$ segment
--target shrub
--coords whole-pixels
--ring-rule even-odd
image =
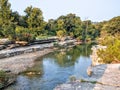
[[[28,41],[29,42],[35,39],[35,35],[27,28],[21,27],[16,27],[16,31],[15,29],[16,35],[16,40],[21,41]]]
[[[0,83],[2,83],[6,81],[7,79],[6,73],[4,71],[0,71]]]
[[[57,36],[61,38],[64,37],[65,37],[66,33],[66,30],[61,30],[57,31]]]
[[[101,62],[108,63],[115,63],[113,62],[117,63],[120,62],[120,40],[118,35],[117,34],[114,38],[109,36],[108,35],[108,39],[107,37],[103,42],[105,46],[106,44],[107,48],[106,50],[100,50],[98,51],[98,55],[101,59]]]

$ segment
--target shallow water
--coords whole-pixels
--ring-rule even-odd
[[[31,68],[29,68],[26,72],[32,71],[36,72],[37,75],[28,75],[24,73],[19,75],[17,78],[17,80],[16,84],[12,85],[5,90],[52,90],[58,85],[66,82],[70,80],[70,76],[74,76],[79,79],[79,78],[84,77],[82,78],[87,78],[88,76],[86,72],[87,67],[91,65],[91,61],[90,56],[91,52],[90,47],[91,49],[91,45],[78,45],[80,46],[76,46],[72,48],[70,48],[60,49],[60,51],[56,51],[47,55],[46,55],[43,57],[39,58],[35,61],[35,65]],[[37,74],[40,73],[40,75]]]

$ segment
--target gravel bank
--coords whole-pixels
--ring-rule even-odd
[[[17,74],[21,72],[26,70],[28,67],[32,67],[34,64],[34,60],[37,59],[37,58],[49,53],[54,51],[54,49],[50,48],[45,48],[47,49],[43,49],[39,51],[30,53],[23,54],[12,57],[0,59],[0,70],[9,70],[13,73]]]

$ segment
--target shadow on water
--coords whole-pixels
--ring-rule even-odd
[[[69,80],[69,77],[73,75],[77,77],[75,78],[88,78],[88,76],[86,72],[86,70],[91,64],[90,53],[91,55],[91,46],[93,45],[89,45],[83,44],[84,45],[79,45],[72,48],[64,48],[49,54],[39,58],[35,61],[35,65],[31,68],[30,68],[25,72],[17,77],[17,83],[7,88],[6,90],[53,90],[54,87],[58,85],[64,83]],[[33,73],[28,73],[30,72],[35,72]]]

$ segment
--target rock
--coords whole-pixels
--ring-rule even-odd
[[[0,59],[8,57],[7,56],[7,54],[5,53],[0,53]]]
[[[53,44],[51,43],[47,44],[34,45],[25,47],[15,48],[13,47],[20,46],[17,44],[12,44],[10,48],[12,48],[14,49],[2,50],[0,52],[0,59],[5,58],[6,58],[18,55],[28,53],[30,53],[42,50],[43,49],[53,47]]]
[[[99,58],[97,54],[98,50],[106,50],[107,46],[95,45],[94,46],[93,45],[91,49],[92,51],[92,55],[90,55],[90,56],[92,60],[92,65],[94,66],[99,65],[104,63],[100,61],[102,61],[100,57]]]
[[[7,47],[4,45],[0,45],[0,50],[5,49]]]
[[[11,44],[9,45],[8,45],[7,49],[10,49],[15,48],[21,46],[18,44]]]
[[[92,72],[92,67],[90,65],[87,69],[87,72],[88,76],[92,76],[93,70]]]
[[[0,39],[0,45],[7,45],[12,43],[12,41],[7,38],[2,38],[4,39]]]
[[[14,83],[15,83],[16,79],[16,74],[10,73],[6,73],[6,77],[7,76],[5,80],[1,82],[0,83],[0,90],[4,90],[4,88],[5,88]]]
[[[35,72],[27,72],[29,73],[25,73],[28,75],[35,75]]]
[[[16,41],[15,43],[20,45],[23,46],[27,45],[29,43],[25,41]]]
[[[28,49],[27,49],[23,52],[25,53],[29,53],[33,52],[34,49],[30,48]]]
[[[70,83],[68,82],[64,84],[62,84],[56,87],[54,90],[120,90],[120,79],[119,75],[120,77],[120,72],[119,67],[120,69],[120,64],[101,64],[103,65],[98,65],[94,67],[92,67],[92,72],[93,72],[92,76],[88,78],[84,78],[84,80],[83,78],[84,82],[76,82]],[[91,71],[91,67],[87,68],[90,69],[87,71]],[[81,86],[80,88],[78,87]]]
[[[12,71],[8,69],[4,69],[4,70],[6,73],[10,73]]]

